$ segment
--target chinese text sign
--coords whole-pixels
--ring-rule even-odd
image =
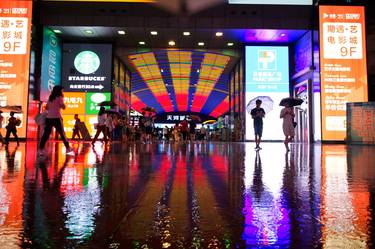
[[[21,125],[19,128],[18,134],[21,138],[26,136],[26,118],[28,99],[29,65],[30,43],[31,20],[32,14],[32,1],[14,1],[2,0],[0,3],[0,106],[13,105],[21,106],[24,113],[16,115],[22,119]]]
[[[367,101],[367,94],[368,90],[367,85],[366,55],[364,15],[364,8],[360,6],[320,6],[319,11],[320,28],[321,88],[322,116],[322,140],[344,140],[346,135],[346,102],[360,102]]]
[[[255,104],[251,105],[251,100],[255,99],[259,96],[268,96],[274,103],[263,103],[264,105],[269,104],[273,106],[273,108],[270,112],[266,113],[263,124],[263,134],[262,138],[268,140],[279,140],[283,139],[282,125],[282,121],[279,117],[280,111],[281,110],[278,105],[281,99],[289,96],[289,51],[287,46],[246,46],[245,51],[246,90],[245,97],[247,113],[246,114],[246,140],[253,139],[254,135],[253,119],[252,118],[249,111],[253,108],[255,108]]]

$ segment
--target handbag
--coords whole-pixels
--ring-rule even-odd
[[[47,114],[46,112],[42,112],[44,113],[40,113],[36,115],[35,120],[35,121],[38,126],[42,126],[45,125],[45,122]]]

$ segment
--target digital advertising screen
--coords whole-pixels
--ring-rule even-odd
[[[26,133],[28,94],[29,72],[30,48],[31,19],[32,17],[32,0],[28,1],[0,1],[0,106],[20,106],[22,109],[22,113],[17,113],[15,116],[21,119],[22,123],[18,128],[18,137],[25,137]],[[10,112],[4,109],[3,115],[7,121]]]
[[[43,30],[43,39],[42,62],[41,78],[40,93],[40,101],[48,101],[49,96],[52,91],[53,87],[57,85],[61,85],[61,73],[62,51],[62,47],[60,39],[51,29],[44,27]]]
[[[112,45],[108,44],[75,44],[67,43],[63,45],[62,83],[65,91],[70,92],[110,92],[111,90],[112,71],[111,67],[112,63]]]
[[[366,55],[365,17],[364,7],[358,6],[319,6],[320,36],[320,60],[321,82],[322,129],[322,140],[343,141],[346,136],[346,102],[366,102],[368,98]]]
[[[272,106],[272,110],[268,112],[263,120],[263,140],[284,140],[284,135],[282,129],[282,119],[279,117],[281,109],[279,105],[281,99],[289,96],[289,54],[287,46],[246,46],[245,49],[245,89],[246,121],[246,140],[254,140],[254,131],[253,120],[250,114],[251,109],[256,107],[248,103],[261,96],[269,97]],[[264,103],[265,105],[269,103]]]

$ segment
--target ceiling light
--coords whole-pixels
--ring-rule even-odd
[[[152,31],[150,32],[152,36],[153,34],[154,36],[158,35],[158,32],[156,31]]]
[[[175,41],[172,40],[167,43],[171,46],[175,46]]]
[[[199,73],[200,71],[198,68],[196,72]]]
[[[90,34],[94,34],[95,33],[91,30],[85,30],[84,32],[87,34],[92,35]]]
[[[280,36],[283,37],[287,34],[284,33],[281,33]]]
[[[119,35],[125,35],[127,33],[123,30],[119,30],[117,31]]]
[[[163,69],[160,70],[162,74],[164,71]]]
[[[216,32],[216,36],[219,37],[223,36],[223,32]]]
[[[226,46],[233,46],[235,44],[231,42],[230,42],[226,44],[228,45]]]
[[[198,42],[199,47],[200,46],[204,46],[204,42]]]
[[[62,31],[58,29],[54,29],[53,32],[57,34],[61,34],[62,32]]]
[[[139,41],[140,46],[141,45],[145,45],[145,42],[143,41]]]
[[[191,33],[186,31],[187,32],[183,32],[183,35],[186,36],[190,36]]]

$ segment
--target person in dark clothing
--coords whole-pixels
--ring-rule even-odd
[[[74,140],[76,136],[78,136],[78,140],[81,140],[82,138],[80,134],[80,132],[78,126],[81,121],[80,120],[78,116],[78,114],[76,114],[74,115],[75,123],[74,125],[72,139]]]
[[[258,99],[256,101],[256,107],[251,110],[251,115],[254,120],[254,125],[255,141],[256,145],[255,149],[257,150],[261,149],[259,145],[260,144],[263,130],[263,118],[265,117],[265,113],[264,109],[260,107],[262,103],[262,101]]]
[[[195,141],[196,129],[196,124],[192,119],[189,123],[189,129],[190,141],[193,142]]]
[[[10,112],[10,117],[8,120],[8,125],[6,126],[6,130],[5,145],[8,145],[9,143],[10,134],[14,134],[13,135],[17,142],[17,145],[19,145],[19,142],[17,134],[17,125],[18,127],[21,123],[20,119],[15,118],[14,115],[15,114],[14,112]]]

